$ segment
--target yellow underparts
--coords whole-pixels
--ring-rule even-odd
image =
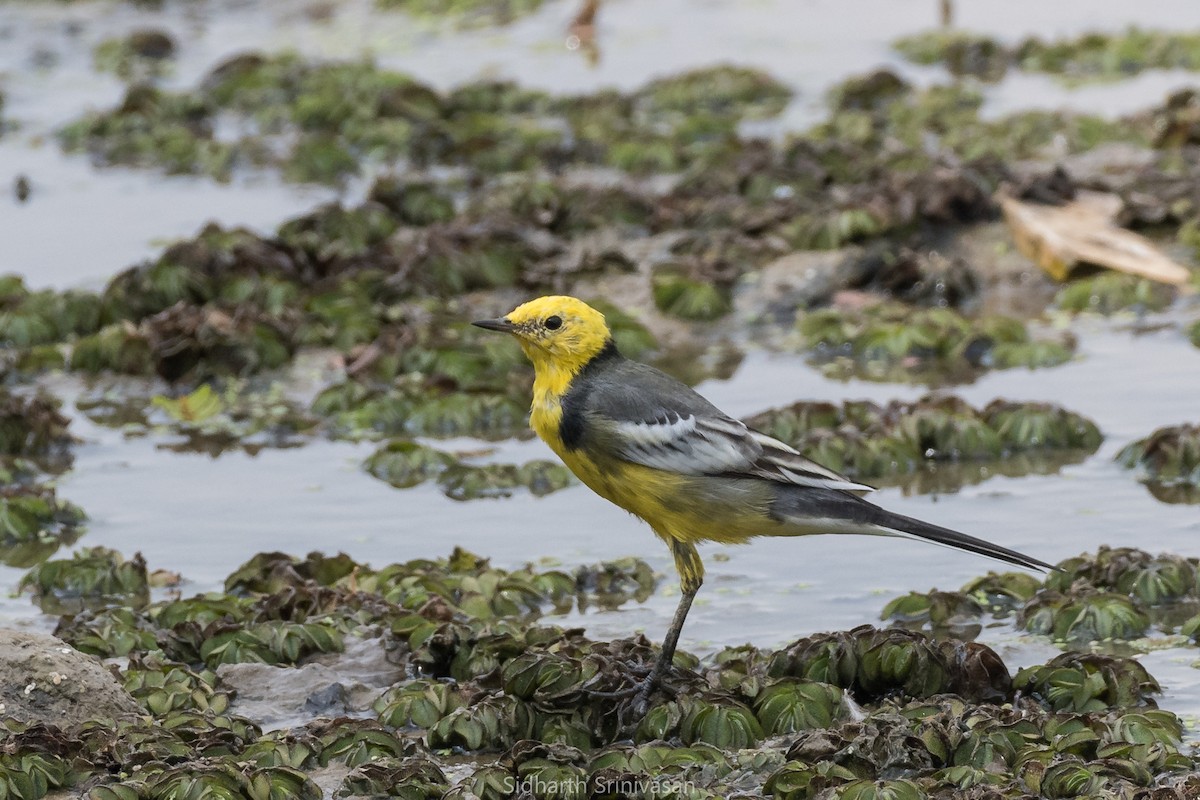
[[[758,480],[679,475],[588,452],[583,449],[568,450],[559,437],[559,427],[562,416],[561,399],[572,376],[542,365],[537,372],[531,416],[532,427],[582,482],[601,496],[646,521],[671,548],[684,591],[695,590],[703,582],[704,568],[695,546],[700,540],[740,544],[753,536],[785,534],[784,526],[767,514],[770,491],[766,483]]]

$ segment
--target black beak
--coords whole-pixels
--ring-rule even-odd
[[[510,322],[502,317],[497,319],[483,320],[472,322],[474,326],[489,330],[512,333],[516,327]]]

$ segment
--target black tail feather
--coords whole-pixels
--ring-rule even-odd
[[[1054,571],[1054,566],[1035,558],[990,542],[949,529],[872,506],[877,512],[874,522],[881,526],[900,533],[934,543],[993,558],[1014,565],[1044,571]]]
[[[769,512],[772,517],[805,528],[805,533],[849,533],[902,535],[993,558],[1017,566],[1050,572],[1058,568],[1043,561],[993,543],[933,524],[892,512],[871,503],[850,492],[825,488],[775,484],[776,492]],[[829,528],[822,531],[823,523],[829,523]]]

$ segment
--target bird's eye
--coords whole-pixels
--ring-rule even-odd
[[[550,330],[558,330],[562,325],[562,317],[554,315],[547,318],[544,323],[545,327]]]

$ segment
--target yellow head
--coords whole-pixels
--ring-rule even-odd
[[[473,322],[477,327],[512,333],[538,371],[545,369],[562,370],[574,374],[612,342],[611,333],[602,314],[578,299],[567,296],[546,296],[524,303],[502,318]]]

